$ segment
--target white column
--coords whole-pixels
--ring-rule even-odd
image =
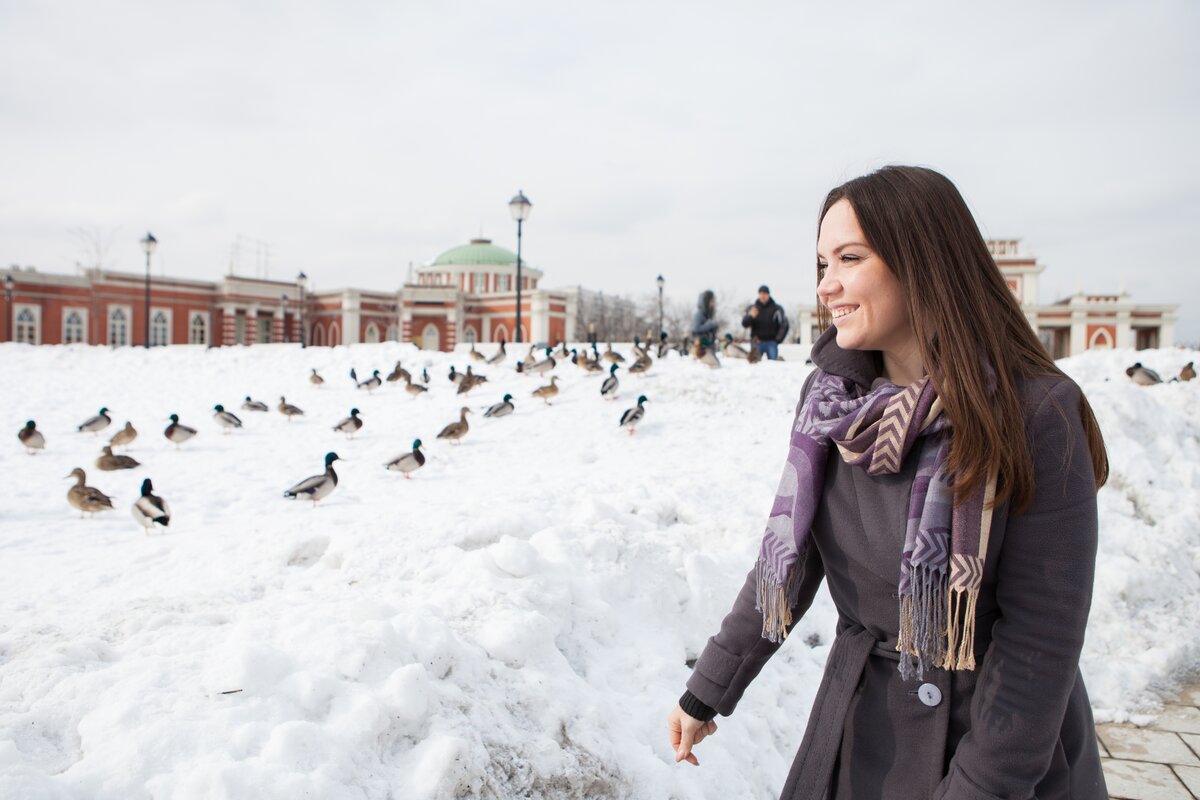
[[[535,289],[530,296],[529,330],[531,343],[544,341],[548,343],[549,331],[549,301],[546,293]]]
[[[1175,339],[1175,328],[1176,318],[1173,313],[1164,313],[1162,317],[1162,321],[1159,338],[1159,347],[1164,348],[1173,347]]]
[[[1087,311],[1079,308],[1071,312],[1070,342],[1068,356],[1078,355],[1086,351],[1087,347],[1087,331],[1086,327],[1087,317]]]
[[[360,343],[361,298],[357,291],[347,290],[342,294],[342,344],[348,344]]]
[[[1115,347],[1131,349],[1135,347],[1136,343],[1136,338],[1131,323],[1131,311],[1123,310],[1116,313],[1116,338]]]

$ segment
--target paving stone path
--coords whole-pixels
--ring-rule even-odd
[[[1153,723],[1144,727],[1130,725],[1102,724],[1097,727],[1103,766],[1110,797],[1116,800],[1200,800],[1200,682],[1181,693],[1178,699],[1166,705]]]

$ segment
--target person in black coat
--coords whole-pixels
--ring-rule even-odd
[[[751,336],[758,339],[759,352],[771,360],[778,359],[778,345],[786,339],[789,329],[789,324],[785,311],[771,296],[768,285],[761,285],[758,291],[758,298],[754,304],[748,308],[742,320],[742,326],[750,329]]]

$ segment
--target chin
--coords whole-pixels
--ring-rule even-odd
[[[839,348],[846,350],[865,350],[874,349],[865,342],[863,337],[850,330],[838,328],[836,336],[836,342]]]

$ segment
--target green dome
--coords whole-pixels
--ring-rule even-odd
[[[516,254],[493,243],[488,239],[472,239],[469,244],[451,249],[441,254],[434,261],[432,265],[516,265]]]

